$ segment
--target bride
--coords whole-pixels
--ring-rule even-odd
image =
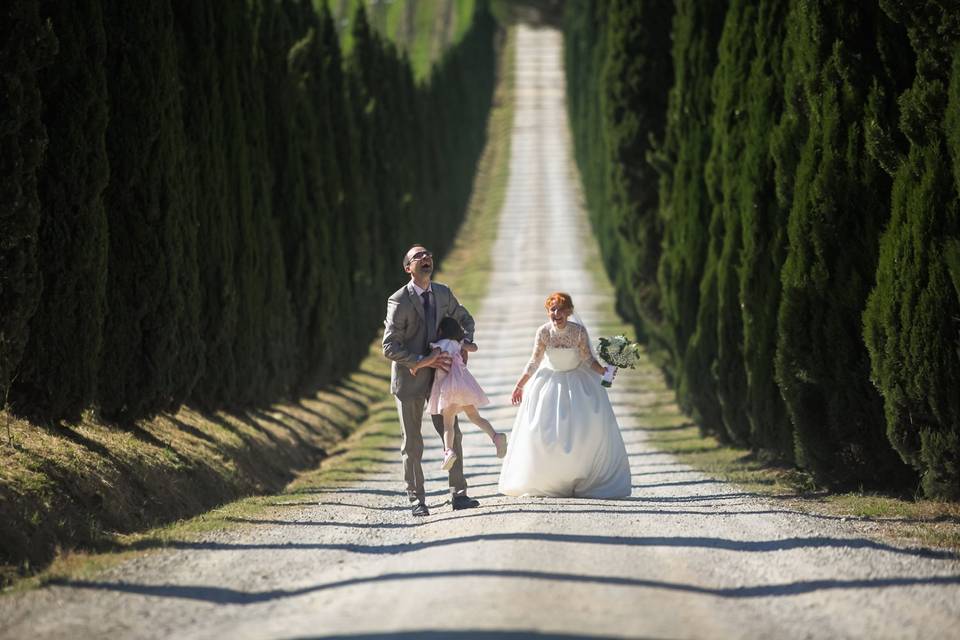
[[[520,405],[512,430],[510,443],[500,475],[499,491],[506,495],[609,498],[629,496],[631,490],[631,472],[620,430],[606,391],[599,383],[604,370],[591,353],[586,328],[567,319],[573,312],[573,303],[569,294],[557,292],[548,297],[545,304],[550,321],[537,330],[533,354],[512,394],[512,403]],[[537,370],[545,354],[547,365]]]

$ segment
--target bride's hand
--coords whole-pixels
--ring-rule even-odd
[[[523,388],[519,385],[514,388],[511,398],[512,405],[517,405],[522,402],[523,392]]]

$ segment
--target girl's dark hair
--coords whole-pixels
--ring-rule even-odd
[[[464,330],[457,320],[451,317],[444,317],[440,322],[438,332],[440,338],[455,340],[462,340],[465,336]]]

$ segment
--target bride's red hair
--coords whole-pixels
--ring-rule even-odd
[[[571,296],[567,293],[561,292],[555,292],[546,298],[544,307],[548,310],[553,306],[557,306],[562,309],[569,309],[572,311],[574,307]]]

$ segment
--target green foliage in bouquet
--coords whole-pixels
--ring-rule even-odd
[[[641,357],[642,351],[642,346],[621,334],[611,337],[599,337],[597,343],[597,351],[599,356],[606,364],[620,368],[634,368]]]

